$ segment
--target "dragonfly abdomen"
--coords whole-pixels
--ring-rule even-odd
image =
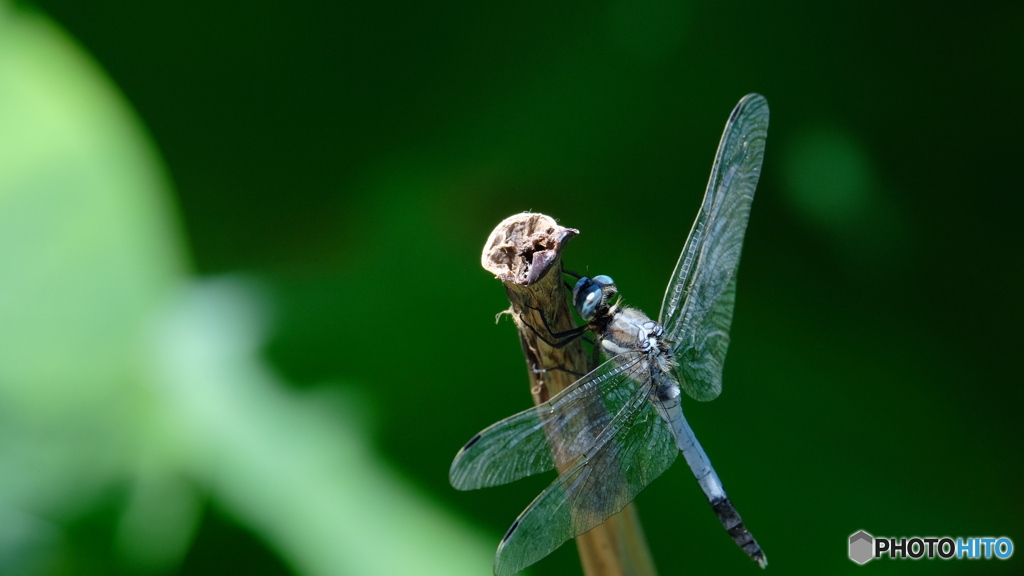
[[[738,513],[728,497],[724,497],[710,504],[723,526],[739,547],[763,568],[767,566],[767,560],[759,545],[744,525]]]
[[[685,418],[682,411],[679,397],[673,401],[664,403],[664,408],[659,407],[659,411],[671,427],[677,443],[700,486],[721,523],[739,547],[763,568],[767,565],[767,561],[760,547],[743,523],[741,518],[726,494],[719,478],[712,467],[708,458]]]

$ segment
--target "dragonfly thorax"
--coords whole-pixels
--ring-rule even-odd
[[[620,308],[614,306],[608,310],[608,321],[604,323],[604,328],[598,333],[602,349],[608,354],[614,356],[638,352],[667,359],[672,358],[662,338],[664,331],[661,325],[651,320],[641,311],[633,308],[625,307]]]
[[[619,309],[612,307],[609,320],[604,331],[599,336],[601,349],[610,356],[625,356],[639,354],[643,356],[641,367],[637,372],[649,375],[653,382],[654,401],[659,412],[664,412],[663,417],[669,422],[669,411],[679,409],[680,388],[671,369],[676,365],[668,344],[663,338],[664,330],[660,324],[651,320],[640,310],[626,307]]]

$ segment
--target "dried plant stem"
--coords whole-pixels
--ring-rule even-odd
[[[578,378],[572,374],[584,374],[591,368],[588,364],[590,357],[579,339],[561,348],[554,348],[540,338],[532,327],[549,326],[554,333],[574,329],[574,323],[566,301],[562,275],[561,253],[568,241],[578,234],[577,230],[561,227],[552,218],[541,214],[525,213],[506,218],[492,233],[484,249],[482,260],[483,267],[503,282],[511,304],[510,311],[517,325],[535,404],[540,404],[570,385]],[[652,576],[656,573],[634,505],[630,504],[603,524],[576,538],[584,573],[588,576]]]

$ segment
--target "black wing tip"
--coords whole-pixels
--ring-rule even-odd
[[[470,440],[466,443],[462,449],[462,451],[467,450],[475,444],[482,438],[482,434],[477,434]]]
[[[516,531],[520,524],[520,521],[517,519],[510,527],[502,538],[500,545],[504,545],[512,535]]]
[[[526,566],[521,564],[517,566],[515,562],[503,556],[503,551],[509,539],[519,526],[521,521],[517,518],[502,538],[494,558],[493,572],[494,576],[511,576],[523,570]]]
[[[475,488],[466,484],[466,476],[464,471],[460,471],[460,463],[465,453],[465,449],[463,449],[458,452],[453,460],[449,470],[449,482],[452,487],[461,491],[467,491]]]
[[[477,434],[456,454],[449,471],[449,481],[452,486],[458,490],[467,491],[476,488],[476,486],[466,485],[462,480],[462,475],[457,472],[461,460],[468,450],[482,438],[482,434]]]

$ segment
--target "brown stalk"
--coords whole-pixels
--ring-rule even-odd
[[[590,357],[579,338],[561,348],[553,347],[540,338],[532,327],[546,333],[545,324],[554,332],[562,332],[575,327],[566,299],[562,275],[561,253],[567,242],[578,234],[578,230],[562,227],[545,214],[523,213],[507,218],[497,226],[488,239],[482,257],[482,266],[502,281],[511,304],[510,312],[516,323],[527,366],[527,371],[535,404],[541,404],[573,383],[578,378],[571,373],[581,374],[589,371]],[[634,505],[631,504],[596,528],[576,538],[584,573],[588,576],[652,576],[656,573]],[[556,454],[556,461],[565,461],[557,457],[558,443],[553,431],[549,431]],[[546,370],[558,367],[565,370]]]

